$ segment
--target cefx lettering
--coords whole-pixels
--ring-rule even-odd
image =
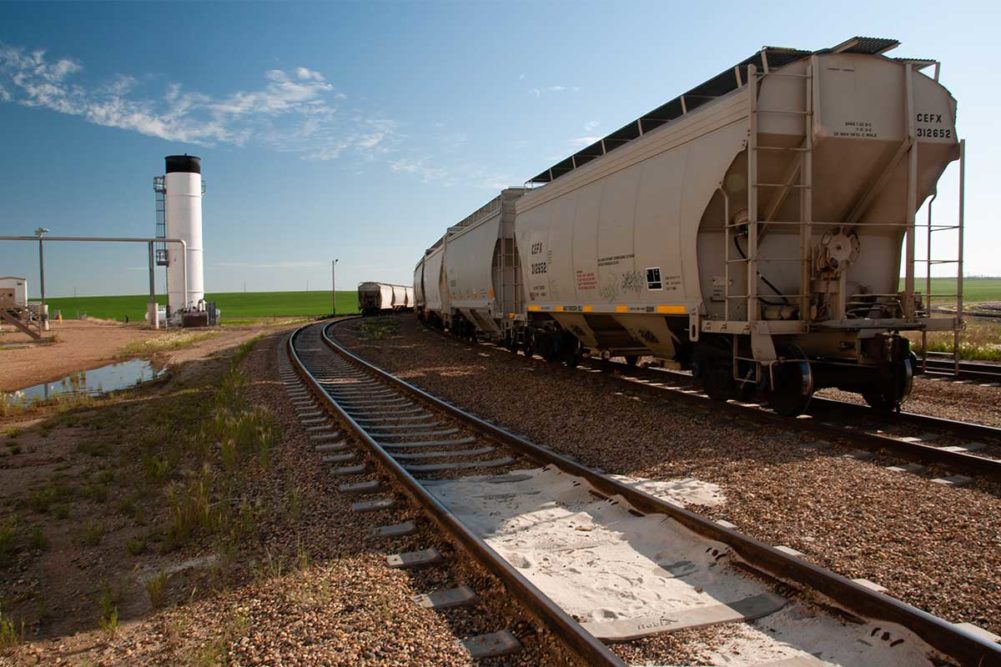
[[[942,114],[926,113],[917,113],[916,118],[917,122],[931,123],[942,124]]]

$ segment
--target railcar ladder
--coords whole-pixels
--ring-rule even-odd
[[[798,306],[798,320],[808,321],[810,317],[810,292],[811,258],[814,109],[815,102],[814,71],[817,57],[812,57],[804,73],[770,72],[763,55],[764,70],[760,75],[755,65],[749,65],[747,72],[749,128],[747,161],[748,198],[746,221],[725,220],[725,266],[724,270],[725,320],[731,321],[731,302],[744,299],[746,306],[746,318],[753,331],[754,323],[760,319],[760,306],[764,298],[758,294],[761,282],[769,285],[783,304]],[[803,107],[794,109],[761,109],[758,105],[760,83],[767,77],[801,78],[805,87]],[[759,121],[761,115],[801,116],[803,123],[804,138],[799,146],[760,145],[758,141]],[[766,225],[797,225],[799,233],[799,257],[759,257],[759,239]],[[798,262],[801,268],[798,294],[784,294],[770,284],[760,270],[761,265],[774,262]],[[794,156],[780,182],[774,183],[759,181],[758,158],[761,151],[786,153]],[[780,222],[772,219],[790,194],[799,193],[799,220],[794,222]],[[731,266],[746,269],[746,294],[731,294]],[[739,383],[759,380],[739,377],[737,342],[734,338],[734,377]],[[758,210],[762,193],[770,193],[763,213]],[[739,243],[742,236],[746,236],[747,250],[741,253]],[[736,249],[741,256],[732,257],[731,249]]]
[[[964,227],[965,205],[965,139],[961,139],[959,157],[958,218],[956,224],[936,224],[933,220],[933,207],[938,194],[937,189],[928,202],[926,230],[926,255],[924,260],[925,266],[925,295],[924,304],[927,318],[932,318],[935,300],[955,299],[955,323],[953,331],[952,359],[955,373],[958,377],[961,357],[960,338],[964,323]],[[951,230],[956,233],[958,248],[954,259],[933,256],[933,233]],[[937,293],[933,291],[933,278],[950,280],[953,276],[933,276],[933,266],[953,265],[955,269],[955,293]],[[921,365],[922,371],[927,371],[928,349],[927,330],[921,330],[921,344],[922,354]]]

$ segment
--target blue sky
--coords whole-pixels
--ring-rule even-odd
[[[968,139],[967,222],[967,274],[1001,274],[999,263],[998,121],[1001,99],[993,72],[1000,12],[995,3],[923,3],[898,3],[480,3],[69,3],[0,3],[0,234],[21,234],[45,225],[53,234],[145,236],[154,232],[152,177],[163,173],[163,156],[185,152],[201,156],[208,194],[204,204],[206,286],[209,291],[327,289],[330,259],[338,257],[338,287],[348,288],[365,279],[409,282],[413,265],[431,241],[506,185],[518,185],[594,138],[609,132],[769,44],[812,49],[830,46],[856,34],[894,37],[904,43],[894,55],[932,57],[943,61],[941,79],[959,101],[959,132]],[[51,245],[46,249],[48,294],[142,293],[146,288],[144,248]],[[37,289],[35,247],[0,242],[0,274],[28,275]],[[950,215],[955,200],[945,191],[936,204],[936,215]]]

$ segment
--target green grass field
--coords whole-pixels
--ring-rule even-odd
[[[331,313],[330,292],[300,292],[268,292],[207,294],[206,299],[215,302],[222,311],[223,323],[266,317],[313,317]],[[98,297],[64,297],[47,299],[51,311],[60,310],[64,318],[77,318],[83,315],[104,319],[143,321],[148,295]],[[966,303],[989,301],[1001,301],[1001,278],[967,278],[964,282],[964,298]],[[345,314],[357,312],[357,296],[355,291],[337,291],[337,312]],[[932,295],[955,294],[955,280],[936,277],[932,282]],[[924,292],[925,284],[923,279],[918,279],[916,290]],[[942,297],[935,301],[951,301],[955,299]],[[165,297],[159,296],[158,303],[165,303]]]
[[[964,302],[969,303],[988,301],[1001,301],[1001,278],[968,278],[964,279]],[[932,278],[931,293],[935,302],[955,302],[955,296],[938,296],[941,295],[954,295],[956,291],[955,279],[947,278]],[[915,289],[923,294],[926,290],[926,284],[923,277],[915,280]],[[901,280],[899,289],[903,289],[903,280]]]
[[[220,293],[206,295],[206,301],[214,301],[222,313],[222,323],[229,323],[264,317],[313,317],[332,313],[331,296],[329,292],[292,292]],[[123,296],[89,297],[61,297],[46,299],[51,313],[59,309],[65,319],[74,319],[84,316],[123,321],[126,317],[131,321],[144,321],[148,295],[128,295]],[[357,292],[351,291],[337,291],[337,313],[344,314],[357,312]],[[164,304],[167,298],[159,295],[157,303]]]

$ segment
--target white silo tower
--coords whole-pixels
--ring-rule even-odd
[[[165,191],[165,237],[186,241],[187,259],[185,276],[185,263],[181,259],[181,245],[167,244],[167,282],[169,311],[173,317],[179,317],[183,312],[204,309],[204,286],[202,232],[202,199],[203,195],[200,157],[185,155],[166,156]]]

